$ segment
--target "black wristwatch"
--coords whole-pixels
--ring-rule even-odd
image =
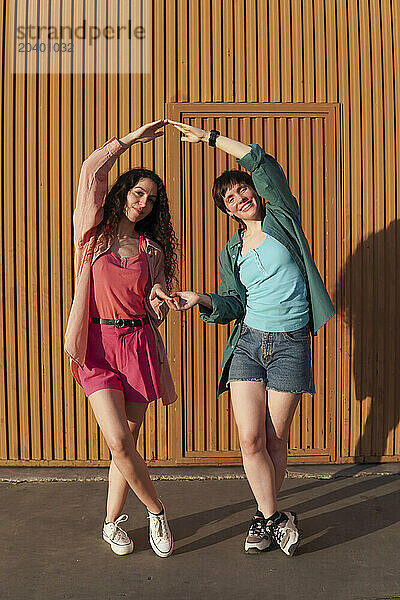
[[[216,140],[217,138],[220,134],[220,132],[214,129],[210,131],[210,133],[208,142],[209,146],[214,147],[216,146]]]

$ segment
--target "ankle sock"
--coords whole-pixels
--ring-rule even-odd
[[[270,516],[266,518],[266,521],[271,521],[275,522],[276,521],[281,517],[281,513],[278,511],[277,511]]]
[[[159,516],[164,515],[165,511],[164,507],[160,499],[158,498],[156,499],[160,502],[161,506],[162,507],[160,512],[156,513],[153,512],[148,509],[147,508],[148,513],[155,516]]]
[[[164,514],[164,509],[163,507],[161,511],[157,513],[153,513],[153,512],[147,509],[149,514],[157,516],[160,516]]]

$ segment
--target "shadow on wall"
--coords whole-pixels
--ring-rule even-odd
[[[356,398],[362,405],[359,415],[369,412],[363,431],[360,422],[356,423],[357,415],[350,415],[350,428],[361,431],[355,450],[356,462],[378,462],[383,455],[393,455],[394,450],[392,442],[387,446],[388,437],[400,420],[399,364],[400,354],[400,220],[393,222],[385,229],[371,235],[360,243],[354,253],[347,261],[340,275],[334,298],[336,307],[352,334],[351,358]],[[340,309],[340,297],[343,303]]]

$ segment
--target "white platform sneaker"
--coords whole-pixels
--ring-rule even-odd
[[[119,527],[119,523],[127,520],[129,515],[123,514],[113,522],[108,523],[104,522],[103,527],[103,539],[108,543],[109,543],[113,552],[119,555],[125,555],[133,552],[134,548],[134,544],[125,531]]]
[[[165,508],[160,499],[159,500],[162,506],[162,514],[155,514],[148,511],[149,527],[149,541],[154,552],[161,557],[167,557],[172,554],[174,545],[172,533],[171,532],[167,520]]]
[[[281,511],[279,516],[275,521],[269,520],[266,523],[272,538],[284,553],[289,556],[293,556],[300,542],[300,533],[297,527],[297,522],[298,522],[296,513],[289,511]]]

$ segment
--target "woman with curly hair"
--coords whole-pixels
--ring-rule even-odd
[[[157,556],[166,557],[173,552],[173,540],[163,504],[158,498],[146,465],[136,448],[138,436],[149,403],[159,398],[167,405],[177,400],[163,342],[158,329],[173,303],[169,295],[177,263],[176,249],[177,241],[172,225],[164,183],[155,172],[142,168],[135,168],[122,173],[106,195],[107,175],[119,155],[134,143],[151,141],[164,134],[160,129],[167,121],[159,120],[143,126],[120,139],[113,137],[84,161],[80,176],[74,220],[75,270],[75,293],[65,336],[65,349],[71,360],[71,369],[76,380],[84,389],[111,453],[106,517],[103,526],[103,538],[116,554],[123,555],[133,551],[133,542],[119,524],[128,518],[122,511],[130,487],[148,510],[150,543]]]

